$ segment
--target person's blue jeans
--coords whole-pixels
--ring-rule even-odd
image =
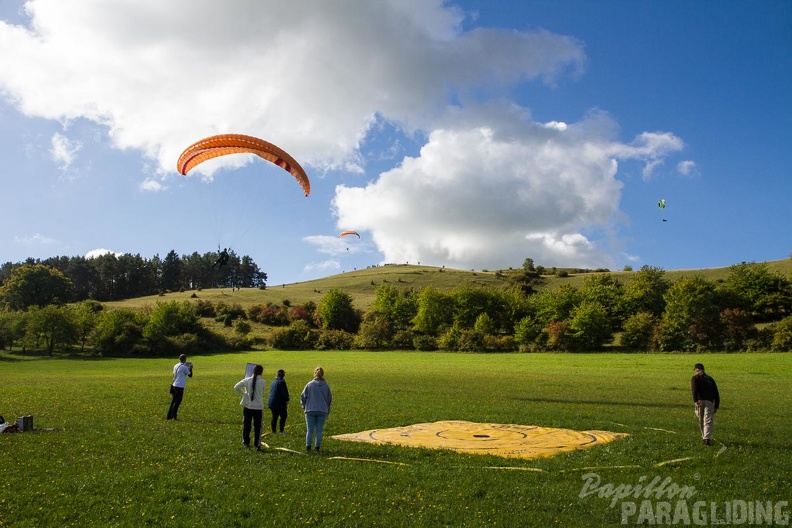
[[[305,415],[307,428],[306,441],[306,446],[309,447],[312,445],[312,440],[315,434],[316,438],[315,441],[315,445],[317,449],[321,446],[322,442],[323,429],[327,416],[326,414],[311,412],[307,412]]]

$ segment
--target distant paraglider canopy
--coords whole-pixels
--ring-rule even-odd
[[[665,209],[666,205],[666,200],[664,199],[660,199],[658,202],[658,207],[661,211]],[[663,215],[662,221],[665,222],[667,221]]]
[[[342,231],[338,236],[340,238],[349,235],[356,235],[359,239],[360,237],[360,236],[356,231],[352,230],[344,230],[346,231]]]
[[[177,168],[180,174],[185,175],[193,168],[204,161],[217,157],[230,154],[249,153],[255,154],[266,160],[275,164],[293,175],[300,185],[304,192],[306,197],[310,195],[310,183],[306,173],[297,161],[282,149],[264,140],[250,136],[238,134],[222,134],[208,137],[200,140],[186,148],[179,157],[177,164]]]

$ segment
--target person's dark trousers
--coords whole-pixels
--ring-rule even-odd
[[[183,387],[173,387],[174,391],[172,396],[172,400],[168,411],[167,418],[169,420],[176,420],[179,407],[183,399],[184,389]]]
[[[259,448],[260,444],[262,425],[262,410],[258,409],[248,409],[247,407],[243,407],[243,416],[244,420],[243,425],[243,442],[246,446],[250,446],[251,421],[254,431],[254,446]]]
[[[271,429],[272,433],[276,433],[276,427],[278,424],[278,419],[280,419],[279,428],[280,432],[284,432],[285,424],[287,417],[287,408],[284,408],[278,409],[271,408],[272,417],[271,422]]]

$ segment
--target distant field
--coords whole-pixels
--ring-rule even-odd
[[[694,490],[684,505],[692,516],[695,502],[705,503],[706,526],[724,519],[726,507],[775,505],[787,514],[792,487],[791,354],[466,354],[399,352],[285,352],[278,351],[194,356],[195,376],[189,383],[178,423],[164,421],[173,359],[52,359],[0,353],[0,413],[9,419],[32,413],[36,432],[0,435],[0,526],[204,526],[537,526],[621,526],[623,508],[640,507],[645,499],[654,514],[663,515],[666,502],[678,509],[678,495],[658,492],[650,497],[612,499],[614,487],[665,481],[670,490]],[[455,420],[625,432],[631,436],[606,445],[533,461],[330,440],[330,435],[441,420]],[[232,385],[242,377],[246,361],[262,363],[268,380],[279,367],[285,369],[293,401],[286,437],[266,436],[263,441],[301,453],[249,451],[240,445],[241,411]],[[296,400],[316,365],[324,366],[335,397],[321,454],[303,455],[305,427]],[[694,362],[703,361],[720,386],[723,404],[716,416],[715,447],[701,446],[688,389]],[[599,478],[600,491],[584,493],[585,484]],[[627,517],[628,524],[638,523],[638,513]]]
[[[508,277],[519,270],[501,270],[471,271],[403,264],[366,268],[315,280],[288,284],[271,284],[264,290],[247,288],[233,291],[229,288],[167,293],[161,296],[152,296],[106,303],[107,308],[124,307],[136,308],[168,300],[188,300],[196,298],[210,300],[214,302],[238,303],[245,307],[255,304],[282,304],[284,299],[294,304],[302,304],[309,301],[318,302],[329,289],[340,289],[352,296],[356,308],[366,310],[373,300],[377,286],[386,283],[400,288],[417,290],[430,285],[439,289],[452,289],[458,285],[466,283],[478,286],[507,286],[510,282]],[[666,270],[666,278],[671,281],[686,275],[700,275],[709,280],[715,281],[727,279],[729,272],[729,267],[694,270]],[[572,273],[569,277],[561,278],[546,274],[537,289],[556,288],[562,284],[580,285],[588,273],[576,274]],[[792,272],[792,258],[767,263],[769,269],[774,272],[785,274]],[[618,280],[627,282],[635,272],[610,271]]]

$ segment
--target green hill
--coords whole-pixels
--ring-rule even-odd
[[[279,285],[269,285],[265,290],[250,288],[236,290],[226,289],[206,289],[198,291],[175,292],[120,301],[103,303],[109,308],[125,307],[139,308],[162,301],[203,299],[215,302],[236,303],[246,307],[256,304],[283,304],[284,299],[293,304],[303,304],[309,301],[317,303],[329,289],[339,289],[352,296],[356,308],[366,310],[373,300],[376,288],[382,284],[390,284],[398,288],[418,290],[428,286],[448,290],[465,283],[477,286],[507,287],[522,273],[521,269],[469,271],[427,266],[403,264],[379,266],[338,274],[315,280]],[[592,271],[558,268],[557,273],[565,272],[568,276],[544,275],[535,287],[539,289],[556,288],[563,284],[579,286],[586,276],[598,272]],[[680,270],[666,270],[666,277],[672,281],[684,276],[699,275],[711,281],[725,280],[729,274],[729,267]],[[792,259],[765,262],[771,271],[787,275],[792,273]],[[621,281],[627,282],[636,271],[614,271],[609,273]]]

